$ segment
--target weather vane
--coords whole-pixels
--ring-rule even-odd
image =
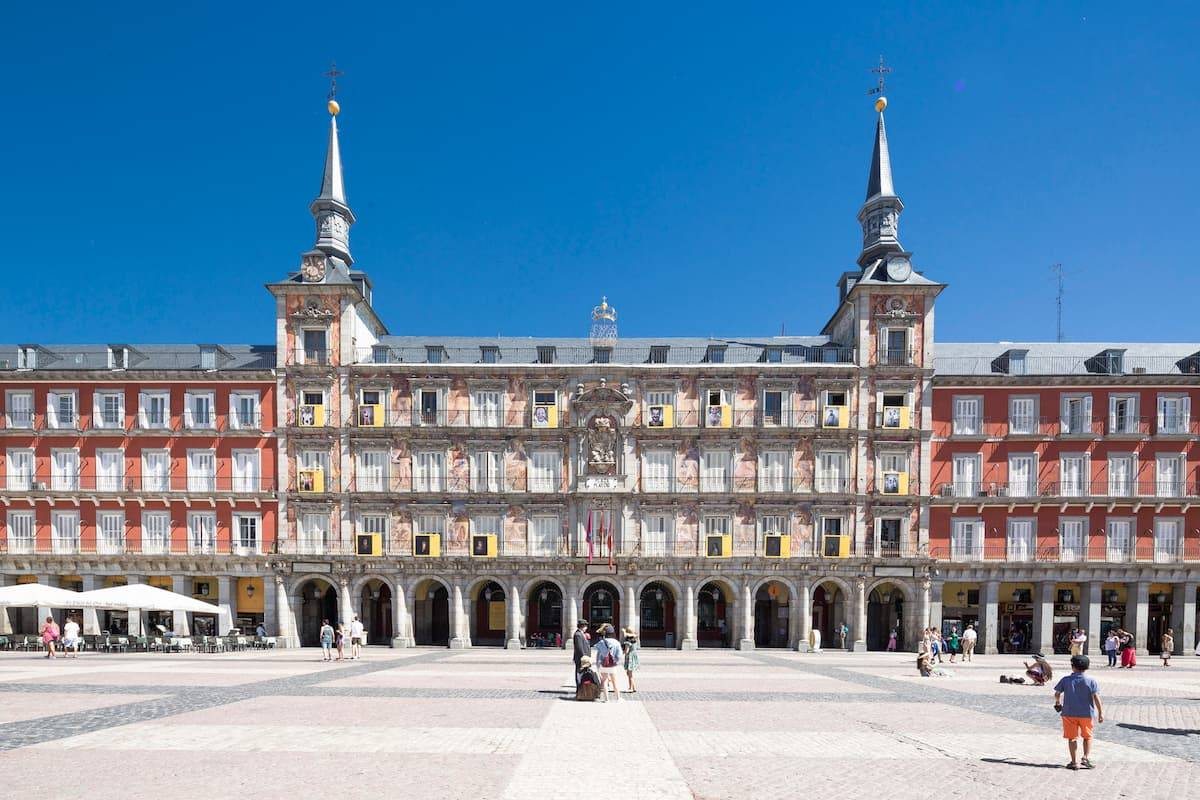
[[[331,62],[331,67],[329,71],[323,74],[330,79],[330,88],[327,99],[331,101],[335,99],[337,88],[337,78],[343,76],[345,73],[337,69],[336,62]]]
[[[878,75],[876,87],[868,90],[868,95],[883,95],[885,86],[885,76],[893,72],[893,68],[885,66],[884,57],[881,53],[879,60],[879,65],[869,71]]]

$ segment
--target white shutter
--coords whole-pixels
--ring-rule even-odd
[[[53,392],[47,392],[47,426],[51,428],[59,428],[58,402],[58,394]]]
[[[1180,433],[1190,433],[1190,396],[1185,396],[1181,398],[1181,410],[1180,414],[1181,418],[1180,422],[1181,426]]]
[[[184,418],[184,427],[191,428],[195,427],[195,422],[193,410],[193,405],[195,401],[194,396],[190,393],[185,393]]]
[[[671,450],[647,450],[645,456],[645,471],[643,483],[644,490],[660,492],[669,490],[670,468],[670,461],[673,454]]]

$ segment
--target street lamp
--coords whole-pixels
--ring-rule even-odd
[[[959,606],[965,605],[966,596],[965,592],[960,590],[956,595],[958,602]]]

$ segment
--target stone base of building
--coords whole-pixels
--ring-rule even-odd
[[[511,650],[518,650],[522,649],[522,644],[520,640],[516,638],[512,638],[507,641],[504,648]]]
[[[806,641],[801,643],[796,646],[796,651],[802,653],[811,653],[812,651],[811,647]]]
[[[449,649],[455,650],[460,649],[467,649],[470,645],[466,640],[457,637],[449,640]]]
[[[740,639],[737,645],[737,649],[744,651],[751,651],[755,649],[755,642],[751,639]]]
[[[865,641],[856,641],[851,644],[850,652],[867,652],[868,649]]]
[[[680,650],[689,651],[698,649],[698,644],[696,640],[692,639],[683,639],[680,643]]]

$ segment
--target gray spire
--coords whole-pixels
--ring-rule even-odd
[[[898,240],[898,222],[903,206],[894,189],[883,110],[887,101],[881,97],[876,103],[878,117],[865,201],[858,215],[863,231],[863,249],[857,262],[863,267],[887,253],[904,251]]]
[[[320,194],[311,204],[310,209],[316,221],[317,233],[315,248],[332,257],[340,258],[347,266],[352,264],[349,246],[349,228],[356,220],[346,201],[336,119],[339,108],[332,100],[330,106],[331,117],[328,145]]]

